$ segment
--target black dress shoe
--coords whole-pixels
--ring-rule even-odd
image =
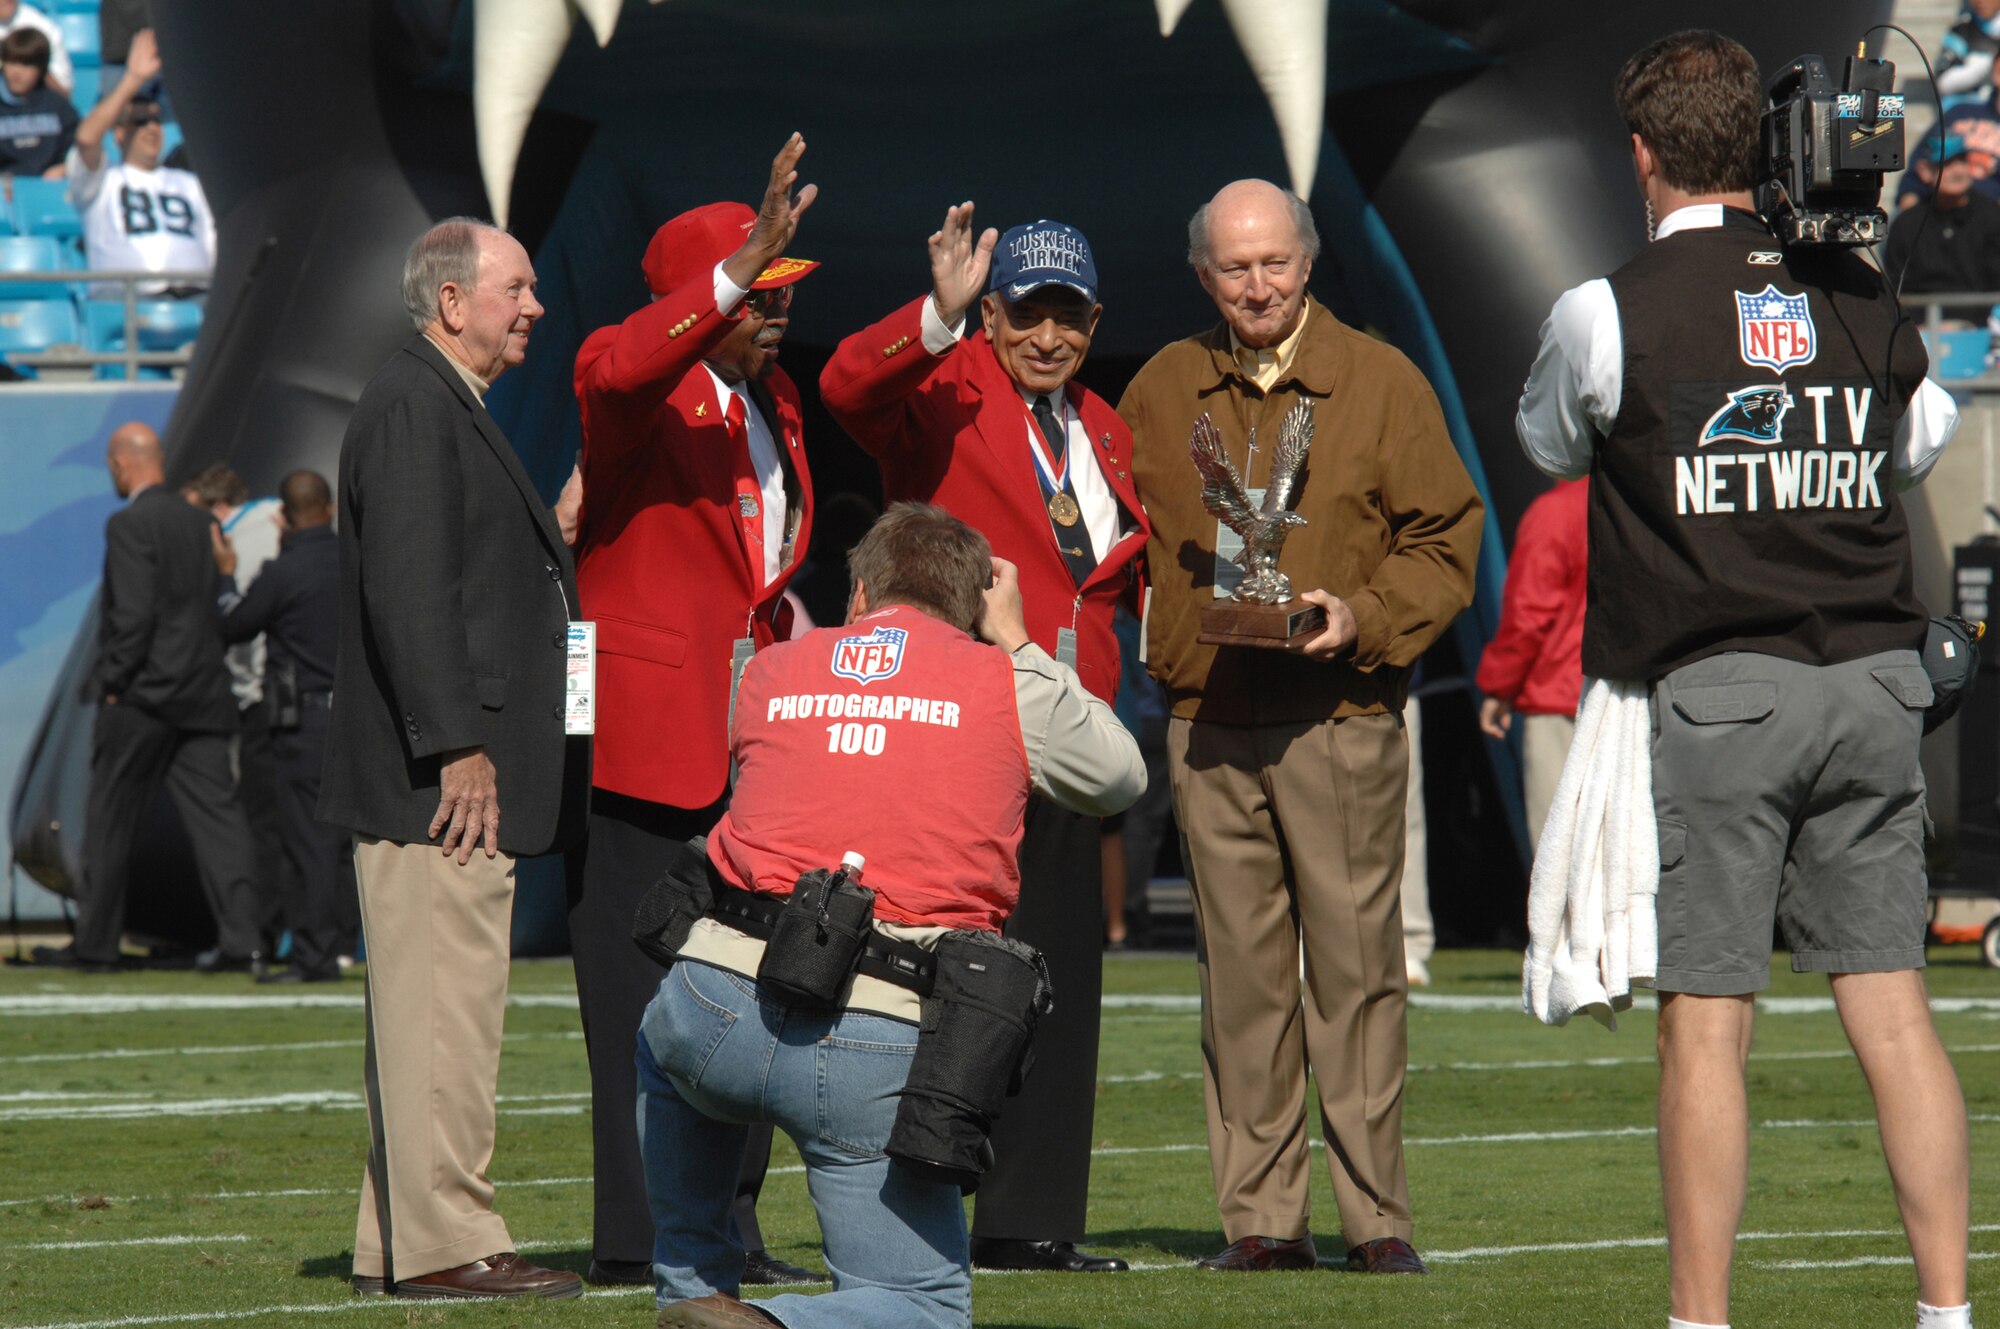
[[[38,945],[32,949],[28,963],[38,966],[67,969],[82,973],[103,974],[119,972],[121,966],[117,963],[91,960],[79,956],[73,946],[55,947]]]
[[[594,1286],[652,1286],[655,1282],[650,1261],[603,1260],[592,1258],[585,1280]]]
[[[1217,1254],[1199,1261],[1197,1267],[1204,1270],[1258,1272],[1314,1269],[1317,1265],[1317,1256],[1310,1234],[1297,1239],[1283,1240],[1259,1236],[1249,1236],[1235,1242]]]
[[[262,985],[290,985],[339,982],[342,978],[337,967],[327,971],[310,971],[288,967],[257,974],[253,982]]]
[[[355,1295],[365,1297],[375,1297],[386,1296],[389,1290],[385,1279],[379,1276],[354,1275],[351,1280],[351,1285]]]
[[[1353,1248],[1348,1252],[1347,1267],[1349,1271],[1373,1274],[1428,1274],[1427,1267],[1408,1242],[1400,1238],[1388,1237],[1371,1240]]]
[[[830,1278],[773,1257],[764,1249],[746,1251],[744,1270],[740,1280],[742,1285],[761,1286],[793,1286],[829,1282]]]
[[[1091,1255],[1078,1250],[1073,1242],[974,1237],[970,1246],[971,1261],[975,1267],[994,1270],[1094,1273],[1125,1271],[1130,1267],[1124,1259]]]

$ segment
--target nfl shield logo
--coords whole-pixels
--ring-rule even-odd
[[[865,635],[844,637],[836,640],[831,665],[833,675],[852,679],[864,685],[894,676],[899,670],[908,633],[905,629],[878,626]]]
[[[1785,369],[1810,363],[1816,355],[1816,336],[1806,296],[1784,294],[1768,283],[1760,293],[1733,292],[1738,315],[1741,358],[1746,364],[1782,373]]]

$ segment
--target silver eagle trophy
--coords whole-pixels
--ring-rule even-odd
[[[1222,437],[1207,413],[1195,420],[1189,443],[1190,456],[1203,481],[1202,498],[1206,511],[1241,536],[1243,547],[1233,558],[1246,574],[1228,598],[1203,607],[1200,640],[1212,644],[1238,644],[1282,648],[1295,647],[1324,629],[1324,610],[1294,599],[1290,579],[1276,568],[1279,554],[1291,530],[1308,524],[1291,506],[1314,434],[1313,402],[1301,400],[1283,419],[1261,505],[1253,506],[1243,479],[1224,447]],[[1250,457],[1255,457],[1255,430],[1250,437]]]

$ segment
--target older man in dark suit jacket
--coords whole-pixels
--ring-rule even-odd
[[[119,962],[134,835],[163,778],[188,832],[220,939],[210,962],[250,963],[260,939],[250,912],[256,856],[230,764],[229,741],[237,725],[215,599],[216,575],[210,552],[211,518],[166,487],[161,443],[152,428],[134,421],[113,432],[107,450],[107,466],[118,494],[130,502],[108,520],[97,655],[86,691],[101,704],[95,721],[87,828],[89,853],[73,946],[62,950],[37,950],[38,961],[104,972]]]
[[[370,381],[354,411],[340,455],[340,638],[331,733],[319,815],[357,835],[355,862],[368,955],[366,1094],[371,1137],[355,1240],[355,1291],[418,1298],[580,1296],[580,1279],[519,1259],[486,1175],[495,1139],[495,1091],[506,997],[515,858],[560,848],[582,824],[588,792],[589,740],[565,735],[566,630],[577,600],[571,556],[512,448],[482,404],[487,385],[524,358],[529,332],[542,311],[528,254],[510,235],[485,224],[459,217],[437,224],[414,244],[404,267],[403,300],[420,332]]]

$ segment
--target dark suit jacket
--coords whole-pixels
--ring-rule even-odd
[[[266,676],[290,663],[300,692],[321,692],[333,687],[338,647],[340,577],[338,542],[333,526],[320,525],[294,530],[285,536],[279,554],[263,566],[249,588],[225,613],[221,626],[223,638],[232,645],[266,633],[268,651]]]
[[[423,843],[438,805],[442,753],[479,745],[497,767],[500,849],[517,855],[547,852],[580,828],[590,769],[588,739],[565,739],[566,625],[578,600],[571,555],[507,439],[440,350],[419,334],[376,373],[354,408],[339,459],[340,635],[330,739],[319,807],[320,819],[365,835],[403,843]]]
[[[195,731],[235,731],[239,720],[224,660],[215,594],[217,582],[209,531],[213,518],[190,505],[164,483],[143,490],[107,521],[97,658],[86,690],[91,700],[117,695],[120,704],[137,705],[180,728]]]

